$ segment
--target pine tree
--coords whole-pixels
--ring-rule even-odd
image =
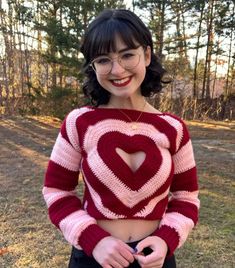
[[[62,113],[58,116],[64,117],[64,113],[58,105],[61,101],[71,95],[72,99],[72,106],[76,106],[80,100],[79,83],[83,78],[81,72],[82,59],[79,51],[81,39],[89,23],[99,12],[105,8],[111,8],[124,7],[122,1],[106,0],[94,1],[96,0],[82,1],[76,1],[72,0],[58,1],[47,0],[47,1],[38,0],[38,8],[40,11],[40,21],[35,21],[35,27],[43,33],[46,44],[46,49],[42,56],[50,66],[51,72],[51,79],[49,89],[49,96],[54,102],[53,108],[55,114]],[[66,81],[69,77],[78,84],[72,88]],[[71,109],[71,106],[66,108],[65,109]]]
[[[140,0],[138,1],[133,1],[134,3],[134,7],[139,7],[137,8],[141,10],[147,12],[148,21],[148,25],[150,30],[152,33],[154,42],[154,46],[155,50],[160,62],[162,62],[164,57],[163,52],[164,41],[165,37],[164,38],[165,30],[167,29],[169,22],[167,18],[167,11],[170,5],[170,1],[168,0],[155,1],[153,0],[152,1],[146,0]]]

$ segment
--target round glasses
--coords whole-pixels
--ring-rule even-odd
[[[114,58],[113,58],[106,56],[100,56],[96,58],[92,61],[90,65],[97,74],[104,75],[110,73],[112,69],[114,60],[115,61],[117,61],[122,68],[129,70],[133,69],[139,64],[140,60],[140,54],[137,53],[135,49],[131,50],[129,50],[120,54],[120,55]]]

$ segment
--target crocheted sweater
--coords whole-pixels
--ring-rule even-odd
[[[72,110],[65,119],[63,123],[52,152],[46,173],[43,194],[48,207],[50,219],[61,231],[67,241],[76,247],[80,246],[90,257],[94,248],[99,241],[110,234],[96,224],[98,219],[131,219],[160,220],[160,224],[153,234],[165,240],[169,249],[168,254],[172,255],[175,249],[184,243],[189,233],[195,225],[198,219],[198,211],[199,205],[197,175],[191,141],[185,123],[177,117],[168,113],[159,114],[144,112],[135,124],[137,128],[132,128],[132,123],[117,109],[111,109],[88,107]],[[130,155],[137,152],[143,152],[145,157],[137,170],[133,171],[117,152],[117,148]],[[82,202],[78,197],[76,191],[79,173],[81,173],[85,184],[84,196]],[[122,110],[134,121],[138,118],[140,111],[126,109]]]

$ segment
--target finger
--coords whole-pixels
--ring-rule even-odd
[[[128,267],[130,263],[131,263],[135,260],[133,254],[129,252],[129,251],[124,248],[120,248],[122,249],[119,249],[118,253],[113,256],[113,260],[114,259],[124,266],[124,267]]]
[[[120,262],[115,260],[116,259],[111,259],[110,262],[111,267],[114,268],[122,268],[126,266],[121,265]]]
[[[139,264],[143,265],[144,257],[144,256],[137,254],[134,255],[134,256],[136,260],[137,260]]]
[[[122,248],[119,253],[120,253],[122,257],[130,263],[132,263],[134,260],[133,252],[132,254],[130,251],[126,250],[126,248]]]
[[[156,254],[156,252],[154,252],[146,256],[143,256],[143,259],[146,264],[149,264],[157,261],[161,261],[162,259],[161,257]]]
[[[162,264],[163,262],[161,258],[157,258],[155,257],[153,261],[149,261],[149,260],[146,256],[142,255],[135,255],[135,258],[141,266],[142,267],[146,268],[153,267],[162,267]]]
[[[135,250],[128,245],[129,244],[123,243],[124,248],[133,254],[134,252],[135,254]]]
[[[112,266],[108,264],[106,265],[104,265],[103,268],[112,268]]]
[[[152,245],[152,244],[149,238],[148,237],[138,243],[136,247],[136,252],[137,254],[143,251],[144,248],[149,247]]]
[[[119,252],[125,260],[126,260],[130,263],[132,263],[134,261],[134,257],[133,255],[135,252],[133,248],[132,248],[127,244],[122,241],[121,241],[120,245],[121,247],[119,248]]]
[[[142,268],[162,268],[162,264],[158,265],[160,264],[157,263],[153,264],[149,266],[150,265],[145,265],[143,266],[141,265]]]
[[[119,264],[122,266],[120,267],[128,267],[129,265],[129,261],[128,261],[120,255],[118,256],[116,256],[114,260]]]
[[[162,262],[156,261],[157,262],[153,262],[148,264],[142,264],[141,267],[144,268],[162,268],[163,264]]]

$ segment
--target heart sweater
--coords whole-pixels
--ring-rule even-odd
[[[167,113],[156,114],[156,113],[143,112],[140,118],[135,122],[139,115],[140,111],[125,109],[121,110],[90,107],[82,107],[69,113],[62,124],[60,132],[53,148],[45,176],[43,191],[44,198],[47,204],[50,219],[61,231],[68,242],[76,247],[81,247],[90,257],[94,248],[99,241],[110,234],[97,225],[97,219],[133,219],[160,220],[160,224],[153,234],[163,239],[168,245],[168,254],[172,255],[175,249],[184,243],[188,235],[197,222],[199,205],[197,175],[192,146],[188,131],[183,121],[174,115]],[[131,169],[118,152],[117,149],[130,156],[141,151],[144,159],[135,170]],[[81,173],[84,183],[83,201],[77,196],[78,177]]]

